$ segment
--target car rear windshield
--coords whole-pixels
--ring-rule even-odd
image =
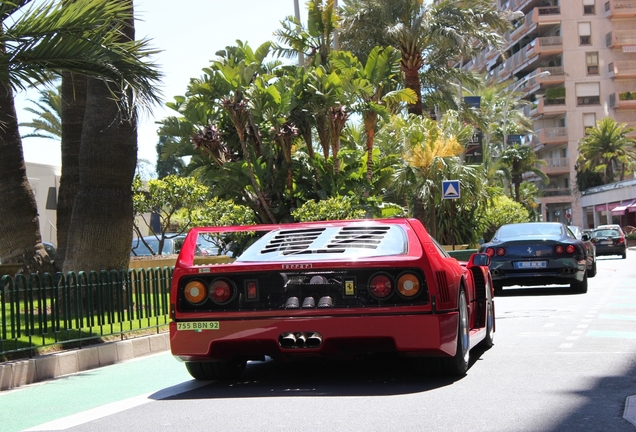
[[[616,230],[599,230],[594,232],[594,237],[615,237],[620,236],[620,233]]]
[[[562,234],[560,225],[546,224],[536,223],[538,224],[515,224],[502,226],[497,233],[497,239],[508,239],[518,237],[541,235],[539,236],[558,236]]]

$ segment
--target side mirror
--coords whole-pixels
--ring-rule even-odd
[[[471,255],[468,265],[471,266],[488,266],[490,263],[490,259],[488,255],[484,253],[475,253]]]
[[[589,241],[590,239],[589,235],[585,234],[582,235],[582,240],[585,241]]]

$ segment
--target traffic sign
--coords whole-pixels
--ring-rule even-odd
[[[455,199],[460,198],[460,184],[459,180],[444,180],[442,183],[443,199]]]

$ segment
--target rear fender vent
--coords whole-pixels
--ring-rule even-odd
[[[443,303],[446,304],[450,302],[449,289],[445,271],[437,271],[436,274],[438,293],[439,297],[438,298],[439,303]]]

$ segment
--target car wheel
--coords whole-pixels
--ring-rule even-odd
[[[622,259],[626,259],[626,251],[624,251],[621,256]]]
[[[494,306],[492,302],[487,303],[486,322],[486,336],[484,340],[480,342],[480,347],[487,349],[491,348],[494,344],[494,313],[493,308]]]
[[[597,264],[595,259],[592,266],[592,268],[587,271],[587,275],[589,279],[590,278],[595,277],[595,276],[597,273]]]
[[[455,355],[449,358],[441,358],[441,364],[444,375],[449,376],[461,376],[465,374],[468,368],[470,355],[469,324],[468,310],[466,296],[465,292],[462,288],[459,293],[458,304],[458,322],[457,347]]]
[[[186,362],[185,364],[188,371],[193,378],[199,380],[230,380],[238,378],[243,372],[246,366],[246,361],[210,361],[208,362]]]
[[[572,281],[570,287],[577,292],[582,293],[586,293],[588,290],[588,285],[587,272],[586,274],[585,272],[583,281]]]

